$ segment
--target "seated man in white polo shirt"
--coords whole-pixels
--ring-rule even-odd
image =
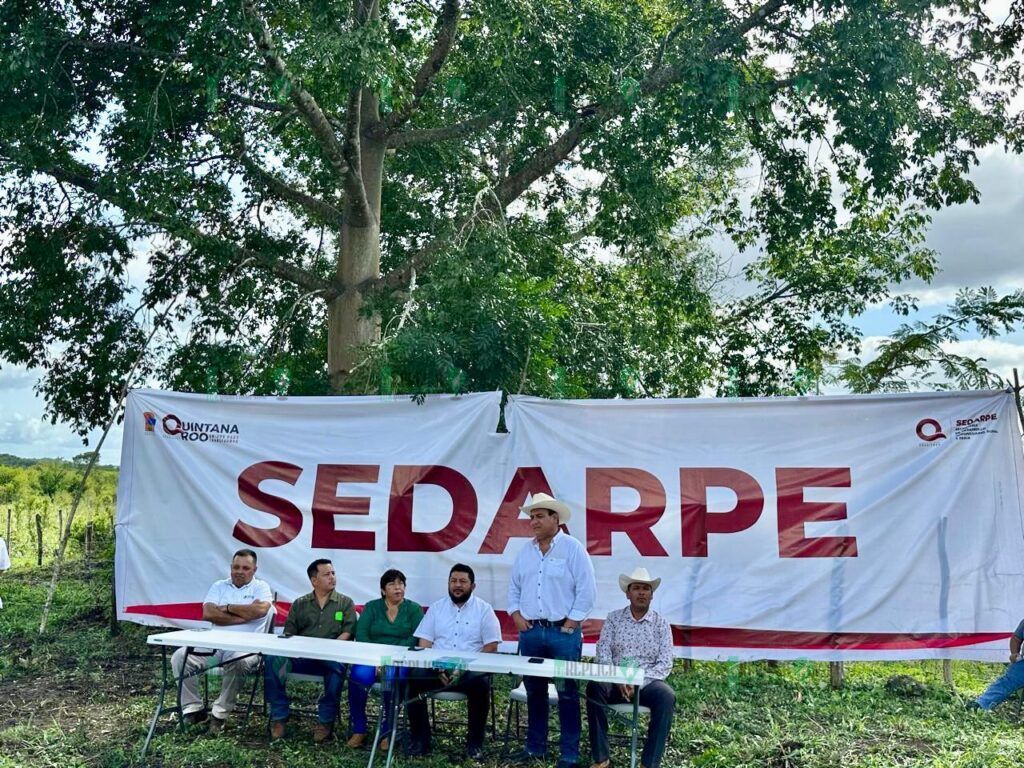
[[[500,625],[491,604],[473,595],[475,580],[473,569],[468,565],[456,564],[451,568],[448,583],[448,596],[432,603],[414,633],[420,647],[448,650],[494,653],[501,639]],[[490,674],[455,670],[451,671],[414,670],[409,683],[410,695],[416,698],[408,707],[411,741],[407,753],[414,756],[427,755],[430,750],[430,731],[426,705],[421,694],[441,687],[467,695],[468,715],[466,754],[470,759],[482,757],[490,695],[491,678]]]
[[[202,618],[221,629],[246,632],[264,632],[272,607],[273,594],[265,581],[255,578],[257,567],[257,554],[249,549],[241,549],[234,553],[231,563],[230,577],[216,582],[211,586],[204,600]],[[211,731],[220,731],[234,706],[237,695],[246,675],[254,671],[259,663],[259,655],[224,650],[210,651],[196,650],[185,659],[186,648],[181,647],[172,655],[172,668],[176,678],[194,673],[218,663],[222,664],[224,672],[220,694],[212,706]],[[208,715],[197,690],[198,676],[193,674],[183,680],[181,700],[182,713],[187,723],[195,724],[205,721]]]

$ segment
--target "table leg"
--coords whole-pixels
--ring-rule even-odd
[[[158,697],[158,701],[140,754],[140,758],[145,757],[154,734],[157,722],[159,717],[163,712],[163,705],[165,698],[167,683],[167,651],[166,646],[162,646],[162,677],[160,691]]]
[[[406,689],[408,685],[408,680],[403,681],[396,671],[395,682],[395,693],[393,697],[393,703],[394,709],[391,723],[392,727],[391,736],[389,740],[388,752],[386,760],[385,768],[391,768],[400,724],[399,720],[403,704],[406,697]]]
[[[189,658],[193,651],[193,647],[186,647],[182,665],[182,672],[178,679],[176,693],[176,709],[179,716],[179,721],[178,726],[181,731],[185,731],[185,725],[184,716],[182,708],[182,693],[184,680],[186,676],[185,669],[188,663]]]
[[[636,768],[637,760],[638,732],[639,702],[640,686],[634,686],[633,703],[633,709],[631,727],[631,768]]]
[[[381,699],[377,721],[370,752],[368,764],[368,768],[373,768],[374,763],[381,735],[381,731],[384,719],[384,698],[389,689],[390,683],[388,680],[388,667],[382,668],[383,678],[381,685]],[[350,677],[349,683],[351,686],[352,682]]]

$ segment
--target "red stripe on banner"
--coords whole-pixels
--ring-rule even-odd
[[[796,650],[905,650],[961,647],[1006,639],[1012,633],[885,633],[819,632],[701,627],[688,627],[672,626],[674,644],[687,647],[791,649]]]
[[[961,647],[1008,639],[1012,633],[879,633],[822,632],[672,626],[674,645],[686,647],[785,649],[800,650],[911,650]],[[159,605],[139,605],[126,607],[125,613],[158,616],[169,619],[202,620],[202,603],[175,603]],[[516,640],[517,634],[511,617],[506,611],[496,611],[504,640]],[[588,642],[596,642],[603,620],[590,620],[587,625],[588,632],[584,639]],[[278,601],[275,625],[282,626],[286,620],[291,603]]]

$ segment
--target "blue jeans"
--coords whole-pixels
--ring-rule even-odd
[[[519,634],[519,654],[524,656],[577,661],[581,659],[582,633],[579,626],[572,632],[563,632],[561,627],[543,627],[535,623],[532,628]],[[578,687],[576,680],[566,679],[554,681],[558,692],[558,702],[560,733],[560,756],[563,761],[578,762],[581,731],[581,716]],[[544,755],[547,749],[548,727],[548,680],[544,678],[524,677],[524,684],[527,694],[528,727],[527,732],[526,751],[533,755]]]
[[[350,724],[352,733],[367,733],[366,705],[369,691],[377,679],[377,670],[375,666],[353,665],[350,671],[350,678],[348,692],[348,699],[350,714]],[[404,680],[408,676],[409,668],[384,667],[385,681],[382,694],[381,711],[382,722],[380,731],[383,736],[391,731],[391,723],[394,682],[396,678]]]
[[[324,681],[324,691],[318,701],[318,720],[322,723],[332,725],[337,718],[340,697],[344,684],[346,672],[346,665],[342,663],[300,658],[268,656],[265,659],[265,693],[271,720],[283,720],[287,718],[290,710],[286,687],[286,679],[289,672],[321,676]]]
[[[987,688],[976,700],[981,709],[991,710],[1008,698],[1019,689],[1024,687],[1024,659],[1010,664],[1002,675]]]

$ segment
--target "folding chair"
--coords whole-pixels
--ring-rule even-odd
[[[527,695],[524,682],[520,681],[518,685],[510,691],[506,713],[506,719],[503,743],[506,749],[508,748],[514,711],[515,733],[516,741],[521,740],[521,708],[527,703]],[[557,712],[558,700],[557,690],[554,684],[549,682],[547,691],[549,707],[549,712]],[[549,735],[555,732],[551,728],[549,719]]]
[[[264,674],[264,660],[261,653],[257,667],[247,674],[253,678],[245,714],[246,720],[250,717],[254,706],[256,693]],[[209,711],[209,677],[224,677],[224,667],[218,666],[208,670],[203,679],[204,687],[204,707]],[[271,610],[267,615],[263,632],[267,634],[273,634],[276,614],[277,593],[273,592]],[[266,711],[265,697],[262,710]]]

